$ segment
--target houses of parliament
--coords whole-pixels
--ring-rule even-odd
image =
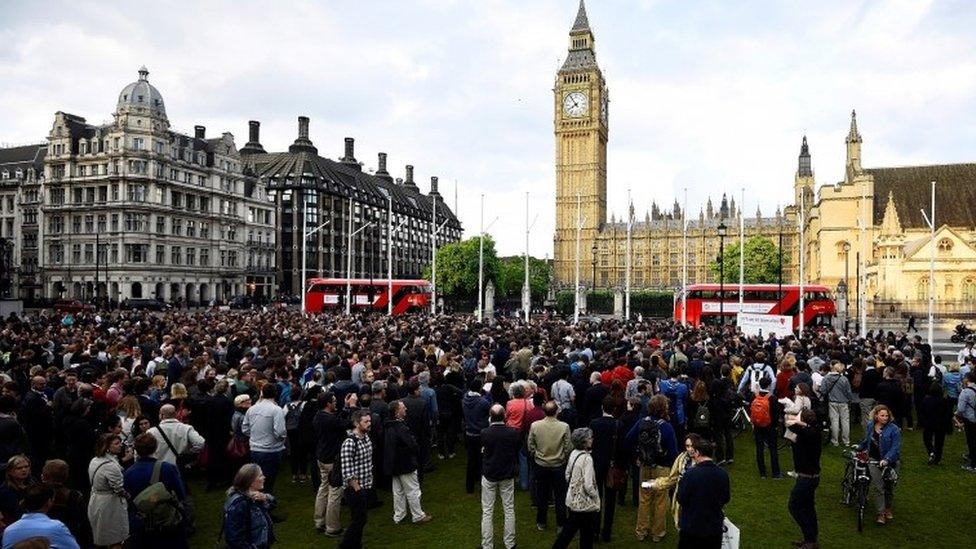
[[[719,255],[719,225],[728,226],[725,246],[738,242],[740,215],[745,226],[745,239],[761,235],[783,249],[783,283],[798,283],[800,234],[804,240],[804,282],[836,286],[846,278],[850,293],[859,286],[853,278],[857,272],[868,306],[893,311],[928,298],[930,260],[935,257],[934,284],[936,298],[943,306],[976,301],[976,209],[966,205],[976,204],[976,163],[884,168],[862,168],[861,137],[853,111],[846,140],[847,158],[843,180],[817,188],[807,138],[802,136],[794,182],[793,203],[771,215],[741,211],[733,199],[723,196],[716,205],[710,200],[696,213],[684,211],[676,201],[669,209],[652,204],[650,211],[633,219],[631,281],[634,289],[676,290],[682,286],[683,244],[682,223],[687,223],[688,283],[718,282],[709,265]],[[578,255],[581,285],[602,288],[624,285],[628,219],[607,218],[607,147],[609,135],[609,89],[596,59],[595,38],[582,0],[569,35],[569,52],[555,79],[553,104],[556,162],[556,228],[554,236],[554,273],[557,286],[566,287],[575,284]],[[929,205],[931,181],[935,181],[937,209],[935,239],[918,207]]]

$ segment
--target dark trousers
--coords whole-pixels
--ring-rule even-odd
[[[803,535],[803,540],[808,543],[816,543],[818,538],[818,523],[815,504],[815,493],[819,483],[819,477],[815,478],[797,477],[796,481],[790,495],[788,506],[791,515],[800,528]]]
[[[460,419],[453,416],[446,416],[442,415],[438,424],[438,451],[440,456],[445,457],[455,454],[458,434],[460,426]]]
[[[719,426],[715,428],[716,458],[716,462],[734,460],[734,441],[731,424],[727,423]]]
[[[711,536],[697,536],[683,530],[679,532],[679,538],[678,549],[721,549],[722,543],[722,534]]]
[[[231,482],[232,476],[236,471],[232,467],[228,458],[225,450],[229,441],[228,436],[222,439],[212,438],[206,438],[207,449],[209,462],[208,462],[206,471],[207,485],[208,489],[223,487]]]
[[[306,475],[308,471],[308,452],[303,443],[301,432],[297,430],[287,431],[287,435],[289,446],[289,454],[293,477],[301,475],[302,476]]]
[[[281,461],[281,452],[261,452],[252,450],[250,453],[251,462],[260,466],[265,478],[264,493],[273,493],[275,484]]]
[[[968,450],[968,458],[971,466],[976,468],[976,423],[964,421],[964,430],[966,438]]]
[[[350,511],[351,517],[342,539],[337,547],[340,549],[361,549],[363,532],[367,519],[367,496],[365,488],[357,491],[347,487],[344,490],[344,500]]]
[[[568,513],[568,518],[561,532],[557,537],[553,545],[553,549],[566,549],[578,531],[580,534],[579,548],[583,549],[591,549],[593,546],[595,525],[598,523],[598,512],[577,512],[570,510]]]
[[[760,476],[766,476],[766,470],[764,448],[768,447],[770,451],[770,459],[773,476],[780,476],[780,472],[777,448],[776,431],[775,426],[771,426],[760,428],[754,428],[754,433],[757,464]]]
[[[565,501],[566,491],[565,466],[549,468],[536,464],[535,471],[538,502],[537,511],[537,524],[546,525],[550,496],[554,503],[557,527],[564,526],[566,515]]]
[[[466,469],[466,492],[471,495],[480,484],[482,462],[482,445],[480,435],[465,434],[465,441],[467,458]]]
[[[601,536],[604,541],[609,541],[611,537],[612,528],[617,500],[617,490],[607,487],[604,483],[601,495],[601,501],[603,508],[598,520],[597,527],[599,528],[602,521],[602,532]]]
[[[923,431],[923,439],[927,453],[930,455],[934,463],[940,462],[942,458],[945,438],[945,430],[926,428]]]

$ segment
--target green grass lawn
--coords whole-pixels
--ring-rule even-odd
[[[858,534],[854,510],[840,504],[844,460],[840,448],[824,447],[822,481],[817,496],[822,548],[905,547],[973,547],[970,523],[976,503],[976,476],[959,469],[966,442],[961,432],[948,437],[942,466],[928,467],[920,432],[905,432],[902,465],[895,497],[893,523],[882,527],[873,524],[873,506],[869,499],[870,523]],[[437,468],[423,483],[423,509],[434,516],[434,521],[426,525],[392,524],[392,495],[380,490],[383,507],[370,512],[364,536],[364,547],[443,547],[453,549],[472,549],[480,543],[480,493],[468,495],[464,489],[464,449],[453,460],[436,460]],[[789,541],[800,538],[799,531],[788,514],[787,503],[793,480],[760,480],[756,467],[751,432],[737,438],[736,463],[728,468],[732,481],[732,501],[726,508],[727,517],[741,529],[741,547],[789,547]],[[279,547],[335,547],[336,541],[314,532],[312,517],[314,497],[308,484],[293,484],[286,466],[276,488],[281,512],[288,519],[276,526]],[[213,547],[221,523],[223,494],[218,492],[205,493],[199,480],[191,484],[196,499],[198,531],[191,541],[193,547]],[[527,493],[516,491],[517,541],[519,548],[550,547],[555,538],[554,518],[550,518],[550,530],[537,532]],[[617,508],[613,542],[599,546],[618,548],[637,546],[633,530],[637,510],[629,505]],[[495,547],[503,547],[501,507],[495,504]],[[669,519],[667,536],[661,544],[644,543],[649,546],[676,547],[677,535]],[[792,454],[780,451],[783,472],[792,469]],[[348,524],[348,514],[343,508],[342,523]]]

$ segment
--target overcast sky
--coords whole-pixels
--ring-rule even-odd
[[[442,195],[453,206],[455,180],[460,215],[468,236],[479,232],[479,195],[485,193],[485,218],[504,255],[524,251],[525,192],[531,193],[531,254],[551,256],[554,221],[554,158],[552,86],[577,9],[577,0],[434,0],[286,2],[282,1],[172,2],[157,0],[148,3],[0,2],[0,143],[42,142],[59,109],[98,123],[110,120],[119,92],[144,64],[164,98],[172,127],[191,134],[193,125],[206,125],[209,136],[229,130],[243,146],[250,118],[262,121],[262,143],[267,150],[283,150],[295,139],[297,115],[311,117],[310,136],[324,157],[341,157],[343,136],[356,137],[356,158],[375,169],[377,151],[387,151],[393,176],[403,176],[403,164],[414,163],[420,188],[427,191],[431,174],[440,176]],[[587,9],[596,40],[597,58],[610,88],[609,210],[622,216],[630,187],[640,219],[653,200],[664,207],[688,189],[690,210],[697,212],[706,198],[747,191],[745,210],[752,215],[758,204],[767,215],[790,200],[801,136],[807,134],[819,185],[841,180],[850,110],[857,108],[865,167],[976,161],[976,4],[968,0],[760,2],[633,0],[588,0]]]

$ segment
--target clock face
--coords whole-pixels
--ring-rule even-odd
[[[564,98],[563,107],[566,114],[571,117],[580,117],[586,114],[588,107],[588,101],[585,94],[577,91],[567,94]]]

